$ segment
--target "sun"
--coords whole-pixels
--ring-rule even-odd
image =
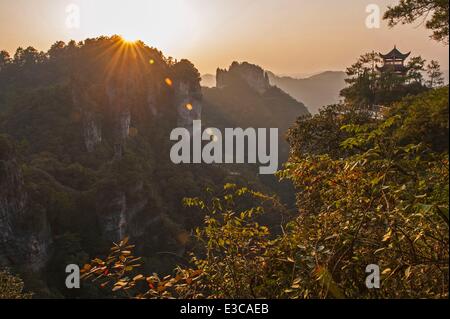
[[[154,0],[150,1],[136,0],[125,1],[121,0],[77,0],[82,3],[83,21],[80,26],[78,38],[89,38],[104,35],[121,35],[125,43],[132,44],[139,40],[170,54],[179,54],[194,44],[194,38],[203,31],[198,13],[190,0]]]
[[[128,44],[133,44],[140,40],[141,40],[139,36],[135,34],[129,33],[125,33],[121,35],[122,40]]]

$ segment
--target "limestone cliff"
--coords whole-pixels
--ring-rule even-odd
[[[102,237],[110,241],[116,242],[122,239],[126,236],[130,236],[133,238],[138,238],[148,232],[148,226],[151,221],[151,216],[148,215],[149,211],[148,206],[150,200],[146,191],[143,181],[137,181],[125,187],[122,185],[112,185],[98,190],[96,198],[97,198],[96,211],[98,223],[101,229]]]
[[[262,95],[264,93],[271,87],[267,73],[260,67],[246,62],[240,63],[234,61],[228,70],[217,69],[216,80],[216,86],[219,88],[224,88],[237,79],[240,79],[244,81],[252,88]]]
[[[85,146],[88,152],[93,152],[95,148],[102,140],[102,133],[101,124],[95,111],[98,107],[91,93],[95,88],[87,83],[81,83],[78,81],[73,81],[72,86],[72,102],[81,121]]]
[[[155,117],[160,115],[158,105],[158,98],[160,94],[161,90],[161,84],[159,83],[152,83],[154,84],[149,84],[147,88],[147,106],[149,110],[151,113],[151,115]]]
[[[24,182],[21,170],[16,160],[14,146],[12,142],[6,137],[0,135],[0,266],[11,266],[32,271],[38,271],[44,267],[49,258],[51,241],[50,228],[47,220],[45,211],[36,209],[31,209],[30,203],[24,186]]]
[[[176,105],[178,117],[178,126],[185,127],[192,127],[192,120],[201,120],[202,104],[202,94],[200,84],[198,83],[193,84],[185,81],[181,81],[176,85],[175,95]]]
[[[34,70],[19,73],[30,74],[31,79],[16,82],[28,82],[26,90],[21,85],[17,95],[0,93],[0,100],[5,103],[8,113],[1,113],[0,131],[9,134],[20,145],[26,166],[22,173],[18,162],[9,150],[0,152],[0,266],[7,265],[15,266],[26,265],[34,270],[43,269],[46,275],[57,271],[60,276],[66,261],[83,263],[82,255],[96,256],[99,247],[129,236],[142,251],[142,256],[150,256],[159,251],[181,251],[185,244],[184,228],[197,220],[185,214],[181,202],[183,196],[197,196],[200,192],[200,185],[211,183],[210,174],[190,173],[198,168],[188,167],[176,171],[168,156],[172,143],[169,138],[170,131],[178,126],[191,126],[193,120],[200,119],[202,108],[202,96],[199,73],[190,62],[165,58],[161,52],[137,42],[133,50],[124,50],[120,38],[89,39],[71,50],[66,59],[47,61],[39,66],[51,82],[42,84],[42,77],[31,77],[39,73]],[[5,82],[12,80],[16,76],[6,75]],[[59,254],[51,254],[50,246]]]

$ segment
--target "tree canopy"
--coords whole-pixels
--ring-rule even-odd
[[[396,26],[398,23],[407,24],[413,23],[417,21],[420,23],[425,23],[426,28],[432,30],[432,38],[438,41],[440,41],[448,45],[449,41],[449,0],[400,0],[399,4],[393,6],[389,6],[384,15],[384,19],[388,20],[390,26]]]

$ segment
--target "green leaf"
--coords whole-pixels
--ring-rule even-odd
[[[331,273],[324,267],[318,267],[316,270],[316,274],[318,278],[319,281],[325,286],[326,286],[334,298],[339,299],[345,299],[345,295],[341,289],[338,286],[332,277]]]

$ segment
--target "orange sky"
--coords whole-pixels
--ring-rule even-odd
[[[448,47],[429,39],[430,32],[419,25],[400,26],[390,30],[383,21],[380,29],[368,29],[365,24],[367,4],[378,4],[383,12],[388,4],[395,4],[395,0],[195,0],[0,0],[0,49],[5,49],[13,53],[18,46],[32,46],[45,51],[57,40],[81,39],[101,35],[120,34],[130,38],[139,38],[148,44],[162,50],[165,54],[178,58],[188,58],[198,67],[201,73],[214,73],[217,67],[227,67],[233,60],[253,62],[279,74],[309,74],[327,70],[343,70],[361,54],[370,51],[388,51],[396,44],[399,49],[429,59],[438,59],[444,70],[448,69]],[[70,4],[76,4],[80,10],[79,28],[68,28],[66,8]]]

